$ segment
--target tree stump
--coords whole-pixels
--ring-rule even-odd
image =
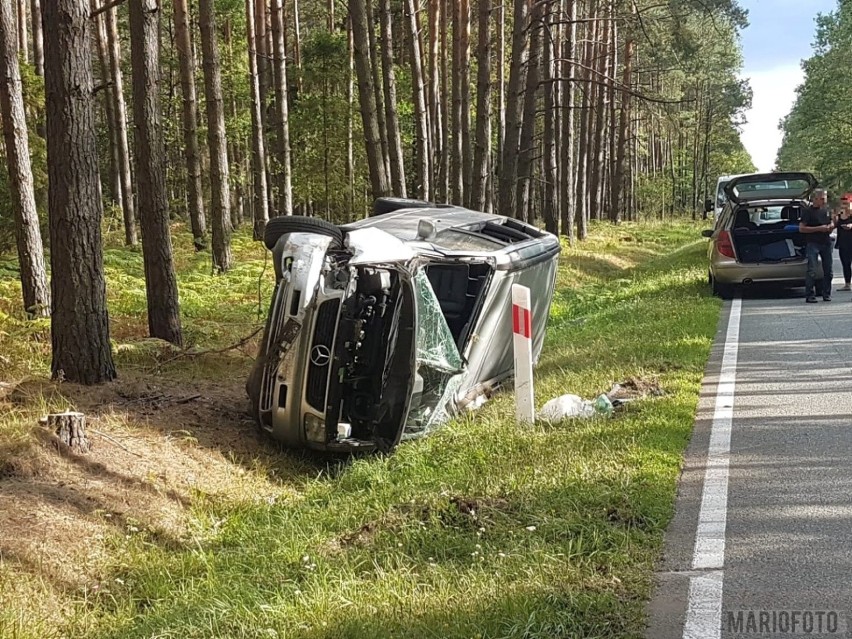
[[[60,441],[69,447],[72,452],[82,454],[87,453],[91,450],[91,446],[86,437],[85,426],[85,414],[78,412],[69,412],[50,414],[47,417],[47,425],[55,434]]]

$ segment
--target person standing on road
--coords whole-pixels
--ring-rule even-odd
[[[805,235],[806,239],[807,270],[806,279],[806,303],[816,303],[815,285],[818,263],[821,259],[823,272],[822,292],[824,301],[831,301],[831,289],[833,274],[833,248],[830,234],[834,227],[831,214],[826,205],[828,193],[825,189],[816,189],[813,194],[812,203],[810,207],[804,209],[800,220],[799,231]]]
[[[841,204],[840,210],[838,215],[835,219],[835,225],[837,229],[837,236],[836,245],[839,252],[839,257],[842,265],[845,284],[839,290],[844,291],[848,291],[852,290],[852,201],[844,200]]]

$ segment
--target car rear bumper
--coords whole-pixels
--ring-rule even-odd
[[[733,261],[713,264],[710,269],[713,277],[719,284],[730,285],[761,283],[795,286],[800,286],[804,284],[807,270],[807,263],[803,259],[792,262],[780,263],[766,263],[744,264]],[[817,277],[821,279],[822,273],[820,272]]]

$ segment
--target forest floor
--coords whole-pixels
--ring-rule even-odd
[[[431,437],[401,446],[393,455],[344,460],[282,450],[254,430],[243,388],[259,338],[242,341],[261,326],[274,278],[267,254],[244,230],[234,235],[234,270],[223,276],[212,276],[208,253],[196,254],[183,226],[173,228],[186,350],[146,338],[145,294],[141,252],[122,247],[120,234],[108,231],[105,258],[112,336],[119,379],[93,389],[49,380],[49,321],[24,322],[14,261],[0,259],[0,602],[0,637],[20,639],[63,637],[253,637],[641,637],[654,566],[672,509],[682,453],[689,439],[704,365],[714,336],[720,303],[708,295],[699,227],[686,223],[595,225],[586,244],[564,250],[545,348],[536,375],[536,405],[568,391],[590,398],[625,380],[655,392],[612,417],[519,429],[514,426],[512,396],[500,393],[477,413],[460,418]],[[61,452],[38,420],[46,413],[68,408],[86,412],[93,451],[84,457]]]

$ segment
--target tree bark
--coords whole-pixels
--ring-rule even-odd
[[[415,154],[415,165],[417,169],[417,178],[416,193],[418,197],[427,200],[431,199],[430,136],[427,103],[422,61],[422,53],[420,45],[420,27],[415,0],[406,0],[405,10],[408,21],[410,40],[411,67],[416,141]]]
[[[471,31],[471,16],[469,0],[458,0],[459,7],[460,29],[458,36],[459,44],[460,62],[459,66],[461,93],[461,124],[460,135],[461,139],[462,185],[462,197],[458,203],[469,206],[473,174],[472,170],[473,160],[471,150],[471,121],[470,117],[471,105],[470,43]]]
[[[577,235],[579,240],[586,240],[589,219],[588,196],[589,152],[588,144],[594,93],[596,86],[590,70],[593,64],[593,43],[595,39],[597,10],[599,0],[592,0],[589,15],[593,22],[587,22],[583,30],[585,41],[582,58],[584,68],[581,74],[583,89],[583,93],[581,101],[582,109],[579,115],[578,148],[576,171],[577,175],[575,196]]]
[[[206,249],[206,220],[204,208],[197,126],[197,101],[195,81],[195,61],[192,44],[187,0],[173,0],[173,6],[175,30],[175,46],[179,63],[182,101],[182,114],[184,149],[184,160],[186,164],[188,213],[196,251]]]
[[[252,153],[251,158],[253,193],[253,238],[261,241],[268,218],[268,196],[267,191],[265,146],[262,125],[262,102],[259,83],[258,60],[256,49],[256,32],[254,0],[246,0],[245,4],[248,46],[249,68],[249,77],[251,93]]]
[[[0,78],[0,115],[2,119],[9,183],[12,198],[24,309],[32,316],[47,316],[50,312],[50,293],[47,280],[39,220],[35,201],[33,177],[31,168],[28,135],[17,50],[16,27],[11,5],[7,3],[0,3]]]
[[[381,30],[381,52],[383,73],[384,103],[388,135],[388,140],[391,182],[394,194],[400,197],[406,197],[406,190],[404,168],[404,159],[399,124],[394,65],[392,18],[390,0],[381,0],[380,12]]]
[[[513,214],[518,220],[532,221],[534,216],[531,210],[531,198],[535,150],[534,145],[536,122],[537,91],[540,77],[539,73],[541,57],[542,29],[541,21],[544,5],[535,3],[531,13],[529,56],[527,64],[526,88],[524,93],[522,122],[519,149],[516,190],[516,206]]]
[[[16,2],[17,6],[17,31],[19,55],[23,62],[28,63],[29,59],[28,32],[27,19],[27,4],[26,0],[10,0]]]
[[[441,100],[439,92],[439,62],[440,48],[439,23],[441,11],[439,5],[439,0],[427,0],[428,8],[428,23],[429,27],[428,48],[427,96],[429,124],[429,145],[430,152],[429,165],[431,182],[435,196],[440,198],[441,189],[438,184],[440,160],[444,147],[442,136],[442,123]]]
[[[127,127],[127,109],[124,95],[123,80],[121,66],[121,47],[117,24],[116,9],[112,7],[105,12],[107,33],[110,73],[113,90],[111,94],[114,104],[118,160],[126,243],[132,247],[138,243],[135,216],[135,201],[132,184],[131,166]]]
[[[447,3],[455,0],[438,0],[439,8],[440,58],[440,91],[439,95],[441,116],[441,123],[440,140],[441,148],[438,158],[439,165],[438,172],[438,199],[443,202],[448,202],[450,198],[450,128],[451,112],[449,82],[449,55],[448,38],[449,26],[447,16]]]
[[[608,110],[606,87],[599,80],[615,72],[610,68],[611,60],[609,53],[609,40],[612,34],[613,18],[612,1],[607,4],[606,10],[603,14],[605,18],[603,40],[596,43],[597,53],[597,60],[596,67],[598,72],[596,80],[596,106],[594,114],[594,123],[591,133],[592,138],[590,158],[591,158],[589,187],[591,203],[590,213],[597,219],[601,219],[605,210],[603,192],[603,170],[605,165],[604,144],[605,117]]]
[[[101,235],[102,202],[99,196],[99,181],[93,107],[93,77],[89,46],[90,24],[88,3],[84,0],[53,0],[44,4],[43,15],[45,30],[51,36],[45,40],[45,86],[47,121],[48,187],[50,226],[53,311],[51,315],[52,359],[52,377],[77,383],[94,384],[115,379],[115,370],[110,346]]]
[[[544,104],[543,159],[542,163],[544,192],[542,211],[545,227],[550,233],[559,234],[559,210],[557,149],[558,121],[557,90],[558,86],[554,81],[554,47],[558,39],[558,28],[554,20],[554,8],[550,4],[546,9],[546,28],[543,40],[542,58]]]
[[[110,197],[114,203],[123,209],[123,198],[121,190],[118,151],[118,138],[112,89],[109,79],[109,64],[105,19],[101,13],[94,17],[95,27],[94,32],[98,54],[100,73],[100,81],[102,89],[105,115],[108,129],[109,149],[109,175]],[[100,0],[91,0],[90,6],[93,13],[100,7]],[[128,244],[128,232],[125,228],[125,240]]]
[[[355,66],[358,79],[359,94],[365,141],[373,198],[389,195],[389,183],[382,152],[380,131],[369,49],[369,29],[365,0],[349,0],[349,8],[352,24]]]
[[[86,436],[85,425],[85,418],[84,413],[68,411],[69,412],[49,414],[47,417],[47,426],[55,435],[59,441],[70,449],[74,454],[84,454],[90,452],[92,447]]]
[[[462,14],[464,0],[450,0],[452,11],[453,50],[451,69],[452,77],[451,85],[452,95],[452,143],[450,153],[450,171],[449,175],[450,191],[450,202],[459,205],[463,205],[463,149],[462,128],[463,112],[462,89],[462,48],[463,38],[461,34],[462,28]]]
[[[632,72],[632,63],[635,45],[635,40],[629,36],[625,41],[622,84],[623,87],[616,154],[613,177],[611,206],[609,214],[609,220],[616,224],[620,221],[624,188],[624,183],[626,166],[625,159],[630,113],[630,106],[631,96],[629,90]]]
[[[380,54],[375,33],[375,23],[373,9],[373,0],[367,0],[365,4],[368,28],[367,32],[369,45],[368,50],[377,110],[377,116],[382,152],[382,158],[385,165],[385,172],[390,182],[391,174],[389,143],[388,124],[386,116],[384,96],[382,86],[382,77],[380,67]]]
[[[182,343],[178,290],[173,261],[169,222],[168,202],[165,183],[165,154],[163,145],[160,98],[159,35],[160,10],[156,0],[130,0],[131,63],[133,80],[133,104],[135,152],[139,193],[139,212],[142,237],[148,311],[149,335],[178,345]]]
[[[293,215],[291,153],[289,126],[289,113],[286,56],[286,52],[284,44],[284,31],[283,0],[273,0],[273,9],[271,14],[274,52],[273,56],[275,91],[275,129],[277,133],[277,177],[276,181],[278,189],[278,215]]]
[[[489,184],[491,141],[491,102],[492,98],[491,71],[491,45],[490,16],[492,8],[492,0],[479,0],[477,62],[478,60],[477,81],[477,97],[475,142],[472,177],[469,204],[471,208],[482,211],[486,211]]]
[[[36,75],[44,76],[44,62],[43,39],[42,23],[41,0],[30,0],[30,13],[32,29],[33,57],[33,63]]]
[[[230,182],[225,125],[220,59],[217,40],[213,0],[199,0],[199,19],[202,48],[202,63],[204,75],[207,122],[207,133],[211,170],[211,213],[213,265],[217,272],[224,273],[230,269],[232,262],[230,244],[231,227],[230,216]]]
[[[567,236],[573,245],[575,216],[574,195],[574,132],[575,68],[574,61],[576,42],[576,21],[577,15],[576,0],[566,0],[564,14],[567,19],[562,47],[561,73],[563,77],[562,98],[560,178],[561,228],[562,234]]]
[[[529,52],[529,41],[527,36],[529,28],[529,0],[516,0],[514,6],[512,49],[509,80],[507,89],[505,133],[502,154],[502,165],[498,185],[498,201],[499,209],[507,214],[516,212],[516,184],[518,177],[518,158],[522,123],[522,109],[525,90],[525,76]]]

